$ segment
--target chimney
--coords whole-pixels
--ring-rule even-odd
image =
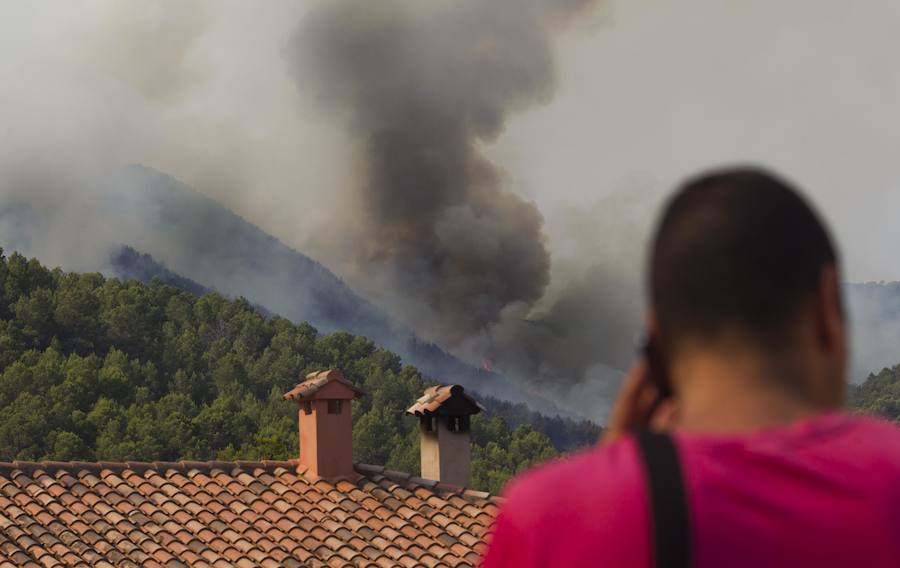
[[[432,386],[407,410],[407,414],[419,417],[421,430],[421,477],[461,486],[470,486],[471,477],[470,417],[484,409],[473,398],[466,394],[461,385]]]
[[[299,420],[300,466],[305,467],[308,474],[322,478],[353,477],[352,424],[351,401],[363,393],[358,389],[336,369],[311,373],[300,383],[282,396],[286,400],[296,400],[299,404]]]

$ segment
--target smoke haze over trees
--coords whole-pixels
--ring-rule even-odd
[[[323,336],[308,324],[294,325],[281,317],[265,318],[244,300],[229,301],[214,293],[199,298],[159,282],[145,284],[107,279],[98,274],[71,274],[49,269],[18,254],[0,258],[0,460],[137,460],[294,458],[297,454],[296,404],[283,401],[280,395],[309,371],[338,367],[367,392],[354,406],[354,446],[357,460],[412,472],[418,471],[418,421],[402,414],[430,383],[413,367],[401,364],[400,358],[364,339],[340,332]],[[482,398],[489,411],[472,419],[474,485],[496,492],[511,475],[540,460],[593,443],[599,432],[590,423],[536,416],[521,406]],[[896,366],[871,377],[850,396],[855,407],[900,420],[900,373]]]
[[[65,460],[292,459],[297,457],[297,405],[280,397],[308,372],[338,367],[366,393],[354,406],[354,459],[411,472],[419,471],[418,421],[403,414],[430,384],[413,366],[402,365],[399,357],[363,338],[340,332],[323,336],[307,324],[295,325],[281,317],[265,318],[243,299],[230,301],[214,293],[198,298],[159,282],[145,284],[103,278],[100,274],[69,274],[47,268],[16,253],[0,256],[0,460]],[[554,435],[562,448],[569,449],[593,442],[598,432],[594,425],[563,420],[537,420],[521,407],[487,400],[488,412],[473,419],[473,472],[476,486],[496,492],[507,478],[532,464],[558,454],[549,438],[526,421]]]
[[[5,48],[0,56],[0,123],[0,244],[72,270],[104,270],[111,253],[127,243],[162,260],[177,273],[233,296],[247,289],[285,303],[303,296],[252,271],[213,271],[196,255],[220,228],[198,208],[183,241],[120,213],[140,198],[141,183],[121,173],[125,164],[143,164],[173,176],[273,235],[289,250],[308,254],[391,317],[410,323],[423,339],[440,339],[470,363],[489,366],[590,417],[601,420],[622,368],[628,363],[639,319],[642,244],[663,193],[696,169],[727,161],[760,161],[778,168],[807,188],[837,229],[851,281],[900,279],[900,264],[887,244],[900,238],[893,216],[900,206],[896,149],[900,137],[893,110],[900,91],[895,27],[900,7],[886,0],[871,0],[864,9],[805,0],[789,3],[766,0],[733,6],[706,0],[627,2],[603,0],[316,2],[147,1],[142,4],[97,0],[68,5],[8,1],[0,28]],[[856,303],[857,380],[892,361],[894,324],[875,297]],[[150,202],[143,215],[152,220],[164,208]]]
[[[574,369],[579,380],[583,365],[558,366],[567,356],[545,357],[536,350],[569,345],[568,341],[542,341],[549,334],[556,337],[567,323],[559,317],[537,328],[524,320],[550,283],[550,262],[539,210],[509,187],[504,171],[484,157],[478,145],[497,139],[509,114],[550,99],[556,83],[552,40],[568,21],[585,12],[588,1],[539,0],[526,3],[440,2],[424,7],[418,2],[390,2],[358,19],[353,2],[324,3],[306,14],[300,14],[281,64],[305,94],[323,93],[339,107],[372,110],[351,112],[350,141],[361,135],[366,141],[365,167],[356,170],[353,151],[343,152],[350,187],[367,178],[354,199],[329,200],[328,191],[306,192],[307,201],[294,200],[300,218],[314,210],[331,216],[320,233],[344,250],[326,254],[366,295],[400,319],[410,322],[426,340],[438,340],[479,366],[485,358],[522,379],[538,379],[536,364],[517,355],[523,347],[539,359],[540,378],[550,380],[549,396],[560,399],[554,386]],[[251,264],[222,271],[222,254],[207,254],[229,226],[209,217],[171,192],[158,201],[145,198],[146,174],[122,173],[115,162],[128,157],[140,162],[154,161],[188,173],[188,178],[214,193],[253,198],[268,175],[259,171],[253,153],[234,161],[221,148],[222,137],[242,145],[248,129],[242,119],[212,128],[205,110],[186,110],[185,103],[208,86],[207,65],[193,56],[215,23],[214,11],[194,4],[180,21],[163,1],[140,16],[110,4],[81,17],[74,29],[82,33],[93,15],[102,32],[92,41],[84,71],[93,81],[77,98],[81,106],[67,125],[92,137],[87,142],[64,136],[55,141],[60,157],[67,141],[78,154],[78,167],[44,151],[29,155],[26,145],[18,148],[3,165],[0,236],[5,245],[75,269],[105,269],[110,252],[125,243],[164,260],[179,273],[234,296],[253,291],[255,301],[283,312],[287,293],[284,279],[270,278],[281,266]],[[119,115],[146,140],[126,138],[123,145],[104,125],[114,126],[106,100],[119,100]],[[164,129],[179,119],[201,138],[175,141]],[[97,49],[103,40],[129,47],[128,64]],[[37,115],[16,119],[15,129],[33,139]],[[316,308],[316,290],[292,295],[291,300]],[[196,219],[178,223],[178,234],[164,212],[168,209]],[[209,141],[215,155],[199,156],[194,142]],[[152,38],[172,36],[163,49],[154,49]],[[519,345],[537,329],[542,340]],[[37,25],[52,15],[31,13]],[[371,59],[356,62],[360,48]],[[459,42],[462,32],[472,34],[472,41]]]

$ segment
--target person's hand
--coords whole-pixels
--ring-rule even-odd
[[[670,430],[674,425],[677,413],[676,402],[670,398],[660,401],[659,389],[650,381],[648,364],[642,357],[633,366],[625,378],[611,412],[610,419],[605,429],[602,439],[604,443],[611,442],[631,431],[648,426],[654,430],[665,431]]]

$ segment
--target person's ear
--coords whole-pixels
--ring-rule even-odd
[[[817,334],[819,342],[823,349],[830,353],[842,351],[846,348],[846,335],[844,313],[838,268],[833,264],[829,264],[821,270],[816,303]]]
[[[649,307],[644,315],[644,327],[647,338],[653,338],[658,340],[659,336],[659,329],[655,310],[653,307]]]

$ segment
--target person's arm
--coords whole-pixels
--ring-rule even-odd
[[[650,376],[651,369],[646,359],[642,358],[636,361],[623,381],[604,431],[601,443],[609,443],[618,439],[623,435],[645,427],[661,431],[670,430],[677,417],[676,402],[671,398],[660,400],[660,393]]]

